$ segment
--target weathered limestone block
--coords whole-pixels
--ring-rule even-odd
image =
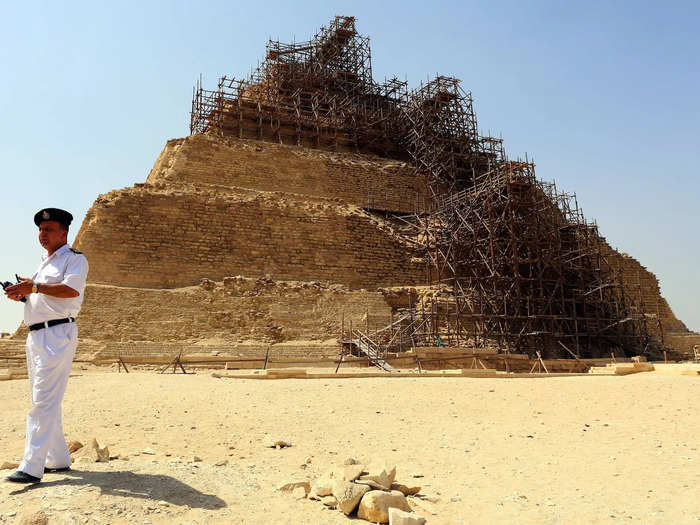
[[[191,183],[243,188],[266,191],[279,191],[315,197],[329,198],[363,207],[402,212],[413,212],[417,203],[427,200],[429,194],[424,177],[415,175],[410,167],[402,162],[366,155],[326,152],[248,140],[215,137],[208,135],[194,135],[186,138],[169,140],[148,176],[147,183]]]
[[[352,288],[372,288],[415,283],[423,279],[423,265],[412,259],[412,247],[396,235],[389,224],[354,207],[323,201],[302,200],[298,197],[241,190],[225,192],[200,190],[190,186],[166,187],[145,186],[115,191],[98,198],[88,213],[74,244],[90,260],[90,282],[97,283],[148,288],[170,288],[198,284],[203,277],[218,281],[232,275],[262,276],[269,275],[281,280],[327,281],[346,284]]]
[[[358,509],[357,517],[376,523],[389,523],[389,508],[395,508],[408,512],[412,510],[408,504],[406,498],[401,492],[397,491],[387,492],[379,490],[373,490],[368,492],[363,496]]]

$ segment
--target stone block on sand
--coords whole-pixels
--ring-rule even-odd
[[[362,498],[370,489],[367,485],[360,485],[350,482],[338,479],[333,482],[333,495],[337,501],[337,507],[346,515],[351,514],[358,506]]]
[[[389,508],[389,525],[426,525],[426,519],[417,515],[401,510],[397,508]]]
[[[76,461],[81,462],[108,462],[110,456],[108,447],[100,448],[97,441],[94,437],[88,445],[79,449],[75,455]]]
[[[358,517],[374,523],[389,523],[389,516],[388,512],[390,508],[396,508],[408,512],[412,510],[403,494],[398,491],[387,492],[379,490],[373,490],[368,492],[363,496],[358,509]]]
[[[391,490],[396,490],[401,492],[406,496],[418,494],[422,488],[419,486],[415,486],[411,487],[398,483],[392,483]]]
[[[368,474],[360,476],[357,483],[362,483],[370,485],[371,487],[385,490],[389,490],[395,479],[396,473],[396,469],[395,465],[384,462],[380,462],[369,466],[367,470]]]

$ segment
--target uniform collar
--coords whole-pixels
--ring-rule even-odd
[[[49,257],[46,253],[42,256],[42,260],[45,261],[50,258],[61,255],[65,254],[71,247],[68,243],[66,243],[57,250],[50,256]]]

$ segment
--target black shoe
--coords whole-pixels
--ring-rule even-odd
[[[54,468],[45,468],[44,471],[46,473],[57,473],[66,472],[71,470],[71,466],[66,466],[68,467]]]
[[[18,483],[37,483],[41,481],[41,478],[35,477],[24,472],[18,470],[13,474],[5,478],[6,481]]]

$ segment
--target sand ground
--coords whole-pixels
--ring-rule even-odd
[[[207,372],[186,376],[75,370],[80,376],[71,378],[64,403],[64,427],[67,437],[85,443],[94,437],[114,455],[129,456],[106,463],[76,463],[68,474],[46,474],[41,484],[29,486],[0,483],[0,523],[14,523],[29,509],[44,508],[52,523],[196,523],[338,524],[351,522],[337,511],[275,490],[281,482],[312,479],[349,456],[365,461],[384,458],[397,464],[397,480],[422,486],[422,493],[438,500],[431,506],[436,515],[421,511],[430,524],[495,523],[696,523],[700,521],[700,378],[649,373],[623,377],[578,377],[535,379],[434,378],[254,381],[212,378]],[[27,380],[1,382],[0,461],[20,460],[24,438],[24,419],[29,405]],[[267,438],[291,439],[293,447],[279,450],[264,447]],[[307,456],[312,462],[302,470]]]

